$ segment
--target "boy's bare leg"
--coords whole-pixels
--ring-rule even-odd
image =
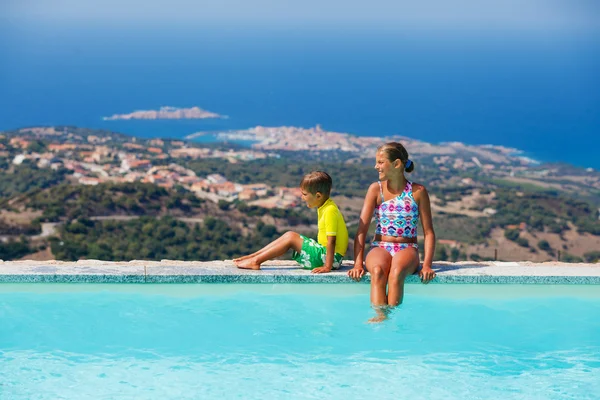
[[[234,260],[234,264],[239,268],[244,269],[251,269],[258,270],[263,262],[276,258],[286,253],[289,249],[293,249],[298,252],[300,252],[302,247],[303,241],[302,237],[298,234],[294,232],[287,232],[281,237],[265,247],[261,250],[250,257],[239,260]]]
[[[419,255],[417,250],[413,248],[407,248],[396,253],[392,259],[388,280],[388,305],[394,307],[402,303],[404,290],[404,282],[406,277],[416,272],[419,265]]]
[[[272,248],[273,247],[278,245],[281,241],[285,241],[285,234],[278,238],[268,244],[259,250],[251,254],[247,255],[237,258],[233,259],[234,263],[238,261],[241,261],[246,259],[253,258],[257,257],[259,254]]]

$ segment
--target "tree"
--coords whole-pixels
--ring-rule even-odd
[[[455,247],[451,249],[450,258],[452,262],[454,262],[458,261],[459,257],[460,257],[460,253],[459,249]]]
[[[520,231],[516,229],[506,229],[504,232],[504,236],[508,239],[512,241],[516,241],[519,237],[520,233]]]
[[[540,240],[538,243],[538,248],[541,250],[548,252],[552,252],[553,250],[548,241],[544,240]]]
[[[435,260],[443,261],[447,261],[448,257],[448,254],[445,246],[437,246],[436,249],[434,257]]]
[[[600,261],[600,251],[592,251],[584,254],[584,258],[586,262],[591,263],[595,263]]]

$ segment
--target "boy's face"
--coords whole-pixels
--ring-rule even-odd
[[[319,191],[314,194],[311,193],[305,189],[301,189],[302,199],[306,204],[308,208],[314,208],[319,206],[320,202],[322,199],[322,195]]]

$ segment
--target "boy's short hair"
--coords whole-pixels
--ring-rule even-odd
[[[328,173],[321,171],[314,171],[305,175],[302,180],[300,184],[300,188],[305,190],[309,192],[314,195],[318,192],[327,197],[330,195],[332,184],[332,179]]]

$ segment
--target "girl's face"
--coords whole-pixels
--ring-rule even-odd
[[[398,167],[397,169],[398,164],[402,164],[399,160],[395,160],[392,164],[383,152],[376,152],[376,162],[374,168],[378,171],[379,175],[379,180],[386,180],[397,173]]]

